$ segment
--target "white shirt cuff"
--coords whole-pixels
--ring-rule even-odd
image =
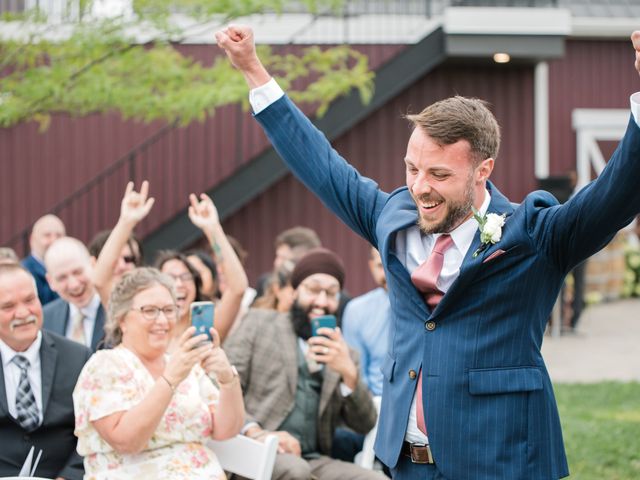
[[[637,125],[640,126],[640,92],[635,92],[637,93],[632,94],[630,98],[631,110],[632,114]]]
[[[248,430],[253,427],[260,427],[260,425],[256,422],[252,421],[247,423],[241,428],[240,434],[245,435]]]
[[[284,95],[284,91],[282,89],[277,83],[273,77],[267,83],[259,87],[250,90],[249,95],[249,100],[254,113],[256,115],[279,99]]]
[[[339,386],[341,395],[344,397],[347,397],[353,393],[353,390],[345,384],[342,381]]]

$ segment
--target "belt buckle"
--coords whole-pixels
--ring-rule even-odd
[[[429,444],[415,443],[411,443],[410,446],[410,456],[412,463],[421,464],[434,464],[433,457],[430,448]]]

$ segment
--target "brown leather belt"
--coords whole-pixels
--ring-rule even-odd
[[[412,463],[421,464],[435,464],[429,445],[418,443],[410,443],[404,440],[402,447],[401,453],[411,459]]]

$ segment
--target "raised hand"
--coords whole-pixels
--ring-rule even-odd
[[[243,25],[229,25],[229,26],[215,33],[215,36],[218,46],[224,50],[232,64],[243,73],[250,88],[254,88],[262,85],[268,82],[271,78],[258,58],[255,47],[253,31],[249,26]]]
[[[120,220],[134,225],[138,223],[148,215],[155,201],[154,197],[148,198],[149,186],[149,181],[143,181],[139,192],[134,191],[134,182],[128,182],[121,204]]]
[[[357,382],[358,370],[349,353],[349,348],[342,335],[340,328],[333,329],[329,328],[320,328],[317,333],[324,336],[316,336],[309,338],[308,344],[314,360],[318,362],[326,365],[341,375],[343,382],[350,388],[354,389]]]
[[[219,217],[216,207],[210,197],[203,193],[200,196],[200,200],[199,202],[195,194],[189,194],[190,206],[188,210],[188,214],[191,221],[197,227],[206,232],[210,229],[220,224]]]
[[[172,354],[164,370],[163,375],[166,379],[174,388],[186,378],[195,364],[202,362],[207,356],[211,348],[211,344],[206,342],[207,336],[203,334],[194,337],[195,327],[188,327],[178,340],[178,348]]]
[[[632,43],[635,50],[635,66],[636,70],[640,73],[640,30],[638,31],[634,31],[631,36]]]

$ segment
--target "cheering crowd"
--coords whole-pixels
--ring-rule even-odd
[[[143,248],[132,232],[154,207],[147,181],[136,191],[129,182],[122,200],[120,217],[112,230],[98,233],[87,247],[78,239],[66,236],[62,220],[50,214],[35,221],[30,238],[31,252],[21,263],[9,249],[0,250],[0,347],[7,410],[0,410],[3,449],[0,455],[0,475],[16,474],[32,445],[44,451],[36,473],[46,478],[225,478],[208,439],[223,440],[242,433],[260,442],[271,432],[277,436],[280,448],[272,478],[309,479],[312,471],[321,478],[382,478],[382,474],[356,466],[352,461],[378,417],[371,395],[379,395],[381,349],[368,351],[367,341],[379,345],[386,318],[381,317],[379,329],[368,334],[356,326],[363,313],[339,316],[338,325],[353,323],[351,344],[359,346],[360,354],[348,346],[339,328],[322,331],[325,336],[311,336],[310,319],[320,315],[337,315],[349,299],[342,288],[345,276],[342,260],[333,252],[322,248],[317,234],[309,228],[295,227],[282,232],[274,241],[274,269],[259,279],[259,295],[249,286],[243,266],[220,224],[216,208],[209,197],[190,195],[189,217],[208,240],[210,251],[159,251],[152,266],[143,266]],[[210,341],[191,326],[190,307],[193,302],[212,301],[216,307]],[[385,298],[384,274],[378,273],[379,294]],[[377,315],[384,310],[365,301]]]

